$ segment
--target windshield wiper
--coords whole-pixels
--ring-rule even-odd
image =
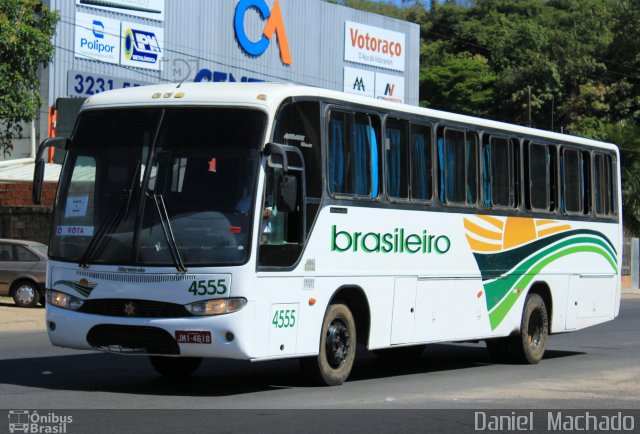
[[[122,219],[127,217],[130,207],[132,201],[133,191],[140,167],[141,167],[141,162],[139,159],[128,190],[123,190],[118,206],[114,212],[108,216],[104,222],[95,234],[84,253],[79,262],[79,266],[83,268],[88,268],[88,262],[92,259],[97,248],[107,232],[111,233],[115,229]],[[126,194],[126,201],[124,199]]]
[[[162,228],[169,247],[170,252],[176,268],[180,273],[186,273],[187,271],[182,260],[172,229],[169,216],[165,204],[162,194],[154,194],[152,197],[155,203],[159,215]]]
[[[112,232],[123,217],[127,208],[128,200],[124,200],[126,196],[123,194],[120,199],[118,206],[113,213],[108,216],[100,227],[96,232],[90,242],[79,262],[79,266],[83,268],[88,268],[88,263],[93,257],[99,243],[104,239],[104,235],[108,232]]]

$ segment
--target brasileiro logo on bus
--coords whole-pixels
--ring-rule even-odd
[[[365,253],[389,253],[430,254],[434,253],[439,254],[444,254],[448,252],[451,246],[451,241],[446,235],[434,235],[428,234],[427,229],[423,230],[421,234],[413,233],[405,233],[405,228],[394,228],[392,232],[383,233],[373,232],[368,233],[339,231],[335,225],[332,226],[331,252],[345,252],[349,251],[356,252],[361,251]]]

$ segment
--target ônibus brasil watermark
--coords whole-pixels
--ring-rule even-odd
[[[73,423],[73,417],[69,415],[61,415],[54,412],[48,412],[41,414],[36,410],[9,410],[8,415],[9,433],[19,432],[33,434],[31,433],[54,434],[62,434],[67,433],[68,426]]]

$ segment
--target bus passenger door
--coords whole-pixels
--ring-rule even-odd
[[[391,336],[391,344],[401,344],[413,342],[414,317],[417,282],[417,277],[401,277],[395,279],[392,323]]]

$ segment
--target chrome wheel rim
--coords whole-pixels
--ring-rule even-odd
[[[16,293],[16,298],[20,304],[27,305],[33,302],[35,298],[35,289],[28,285],[22,285],[17,288]]]

